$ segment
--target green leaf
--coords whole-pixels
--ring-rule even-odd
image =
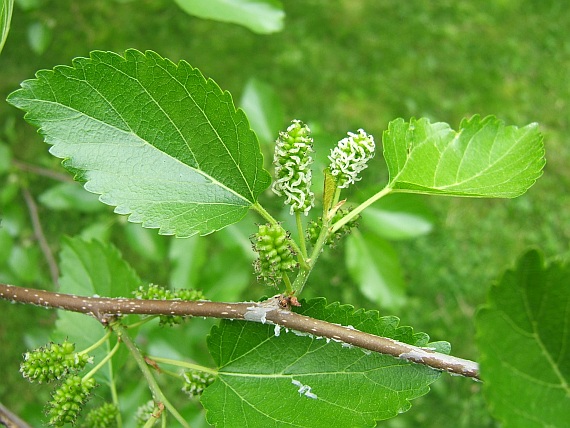
[[[409,194],[392,194],[381,199],[373,205],[362,212],[362,222],[366,229],[373,232],[379,237],[390,240],[399,240],[415,238],[430,233],[433,228],[434,216],[420,198],[422,196]]]
[[[175,0],[178,5],[187,13],[201,18],[210,19],[222,22],[229,22],[241,25],[249,29],[254,32],[263,34],[277,32],[282,30],[284,16],[283,7],[280,1],[274,0],[211,0],[207,1],[197,0]]]
[[[20,283],[31,284],[39,282],[42,276],[45,272],[41,267],[41,254],[39,248],[36,246],[30,246],[14,245],[7,261],[8,270],[14,273],[17,282]]]
[[[268,144],[274,143],[283,124],[284,116],[284,111],[283,104],[279,97],[271,86],[254,78],[250,78],[246,85],[240,101],[240,106],[246,113],[252,128],[255,131],[261,142]]]
[[[28,39],[28,43],[31,49],[35,54],[40,55],[44,53],[49,46],[52,40],[53,36],[52,29],[46,23],[39,21],[35,21],[28,26],[27,33]]]
[[[476,321],[483,387],[492,414],[503,422],[503,427],[558,427],[567,426],[570,419],[570,283],[570,264],[557,261],[545,267],[540,252],[531,251],[520,258],[515,270],[508,270],[499,282],[491,288],[486,306],[477,313]]]
[[[478,115],[461,122],[459,132],[454,131],[445,123],[431,123],[425,118],[406,122],[402,119],[393,120],[383,135],[384,156],[388,166],[390,178],[389,187],[412,192],[459,196],[484,197],[516,197],[527,191],[541,174],[545,163],[542,137],[535,122],[520,129],[514,126],[505,126],[503,122],[491,116],[481,119]]]
[[[185,239],[177,239],[172,241],[169,249],[168,258],[171,264],[169,272],[169,283],[172,288],[202,288],[200,275],[202,267],[208,262],[207,245],[208,240],[201,238],[194,237]]]
[[[382,307],[395,311],[405,303],[405,285],[401,268],[397,254],[393,247],[386,241],[373,234],[364,234],[355,231],[347,237],[345,257],[346,266],[350,275],[365,296]]]
[[[12,0],[2,0],[0,6],[0,53],[3,48],[9,33],[14,1]]]
[[[78,238],[65,238],[62,246],[60,267],[61,275],[59,282],[61,292],[85,296],[91,296],[96,295],[108,297],[132,297],[132,292],[141,284],[141,280],[131,267],[125,262],[117,249],[109,244],[104,244],[98,241],[88,241]],[[88,315],[66,311],[58,311],[58,317],[53,335],[54,340],[58,341],[66,338],[75,343],[78,351],[86,348],[101,338],[106,332],[99,321]],[[100,348],[93,353],[97,359],[102,358],[108,350]],[[109,373],[105,369],[101,375],[108,377]]]
[[[207,411],[207,421],[219,427],[281,427],[285,426],[311,428],[316,427],[362,427],[375,426],[375,421],[392,417],[409,409],[411,400],[428,392],[428,386],[441,375],[434,370],[377,353],[369,353],[357,348],[348,347],[336,342],[283,330],[276,336],[274,326],[237,321],[223,321],[213,328],[208,339],[209,349],[219,368],[217,380],[203,392],[202,403]],[[354,311],[353,306],[334,304],[327,306],[324,298],[302,303],[300,312],[305,315],[345,325],[351,325],[357,329],[390,337],[420,346],[427,345],[428,336],[422,333],[414,334],[410,327],[397,327],[398,319],[394,317],[380,317],[376,311]]]
[[[141,259],[159,263],[163,263],[167,255],[167,245],[170,240],[163,236],[158,235],[147,229],[140,228],[131,223],[126,223],[123,229],[125,241],[129,246]]]
[[[60,292],[88,296],[96,294],[107,297],[132,297],[132,293],[142,282],[136,273],[122,257],[119,251],[110,244],[104,244],[97,240],[87,241],[80,238],[64,238],[61,254],[61,277],[59,282]]]
[[[53,155],[65,159],[64,166],[76,173],[76,179],[84,181],[86,190],[99,194],[102,202],[116,207],[114,212],[130,215],[129,220],[150,228],[159,228],[160,233],[181,236],[210,233],[240,220],[270,182],[269,174],[263,169],[259,144],[243,112],[235,109],[230,93],[222,91],[212,80],[206,80],[199,71],[183,61],[175,64],[150,51],[144,54],[135,50],[127,50],[124,58],[112,52],[92,52],[90,58],[78,58],[73,61],[73,67],[59,66],[52,71],[44,70],[37,73],[37,79],[22,82],[22,88],[9,96],[8,101],[27,112],[26,119],[39,127],[47,142],[53,145],[50,150]]]
[[[327,214],[329,210],[333,208],[332,205],[337,188],[335,177],[331,173],[329,168],[325,168],[323,172],[324,179],[323,188],[323,212]]]
[[[39,201],[45,206],[53,210],[75,210],[79,212],[92,212],[101,211],[104,206],[99,203],[96,196],[84,191],[78,183],[59,183],[48,189],[39,196]]]

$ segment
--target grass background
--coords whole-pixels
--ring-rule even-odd
[[[0,96],[1,100],[39,69],[67,63],[96,49],[121,52],[128,48],[151,49],[172,60],[185,59],[238,98],[250,76],[270,84],[284,103],[284,125],[294,117],[308,122],[323,135],[314,148],[325,150],[350,130],[362,127],[379,138],[390,119],[424,116],[456,126],[464,116],[494,114],[508,123],[521,126],[538,121],[545,136],[547,163],[544,175],[527,194],[514,200],[476,200],[435,197],[424,199],[437,218],[434,233],[414,240],[396,243],[408,286],[408,303],[398,315],[403,323],[430,334],[433,340],[451,341],[454,355],[477,359],[472,316],[483,301],[489,284],[529,246],[540,247],[548,257],[568,255],[570,232],[570,145],[567,139],[570,126],[570,11],[563,2],[519,0],[464,1],[290,1],[285,4],[286,17],[284,31],[270,35],[256,35],[238,26],[197,19],[184,14],[173,2],[165,0],[81,2],[26,0],[15,7],[11,32],[0,58]],[[24,384],[17,373],[18,357],[54,321],[51,312],[2,304],[0,319],[0,360],[4,382],[0,386],[0,401],[15,411],[29,414],[39,412],[48,390]],[[444,376],[428,395],[414,401],[411,411],[381,425],[393,427],[424,426],[477,427],[496,426],[485,408],[480,385],[469,380]],[[17,231],[9,240],[21,253],[0,252],[11,260],[13,273],[0,275],[3,280],[18,280],[18,284],[50,288],[47,266],[35,244],[25,204],[18,193],[1,206],[4,226]],[[59,161],[48,156],[46,146],[18,111],[0,102],[0,140],[9,147],[15,159],[61,171]],[[52,212],[40,205],[41,219],[53,251],[58,252],[60,235],[80,233],[94,221],[91,215],[72,212]],[[144,277],[157,283],[168,278],[168,264],[142,259],[120,232],[110,238]],[[14,181],[38,195],[53,184],[47,180],[15,169],[0,178],[4,190]],[[371,309],[375,307],[356,292],[312,286],[312,293]],[[30,28],[39,23],[51,30],[43,53],[35,53],[29,41]],[[380,155],[367,172],[367,184],[382,181],[387,173]],[[328,284],[323,269],[313,279],[313,284]],[[111,217],[107,211],[95,214],[98,220]],[[350,285],[341,273],[343,287]],[[215,257],[214,244],[207,250]]]

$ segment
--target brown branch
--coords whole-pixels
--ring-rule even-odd
[[[35,237],[37,239],[43,254],[48,264],[52,281],[56,287],[58,285],[59,271],[55,258],[44,234],[42,226],[39,217],[37,206],[31,194],[27,188],[23,187],[22,189],[24,198],[29,212]]]
[[[22,420],[5,407],[1,402],[0,404],[0,425],[9,428],[30,428],[32,427]]]
[[[430,349],[413,346],[387,338],[377,336],[351,328],[330,323],[291,312],[288,306],[289,301],[279,295],[262,302],[248,302],[230,303],[203,301],[157,300],[143,300],[139,299],[83,297],[69,294],[57,293],[0,284],[0,299],[83,313],[92,316],[106,324],[111,316],[129,314],[194,316],[234,319],[273,324],[312,335],[327,338],[430,367],[436,369],[463,376],[479,379],[478,363],[436,352]]]

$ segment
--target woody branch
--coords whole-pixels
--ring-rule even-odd
[[[471,361],[436,352],[428,348],[417,347],[388,338],[366,333],[352,328],[330,323],[295,313],[284,303],[283,297],[279,295],[262,302],[245,302],[231,303],[204,301],[160,300],[150,300],[119,298],[105,298],[81,296],[27,288],[4,284],[0,284],[0,299],[16,302],[83,313],[94,317],[104,324],[113,316],[130,314],[196,316],[241,320],[273,324],[293,330],[331,339],[369,350],[458,375],[479,379],[479,368],[476,362]]]

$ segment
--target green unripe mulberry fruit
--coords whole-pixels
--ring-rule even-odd
[[[289,234],[278,224],[270,224],[266,225],[260,225],[258,232],[252,238],[253,244],[253,248],[259,255],[258,259],[254,262],[254,267],[259,280],[262,280],[272,285],[277,285],[281,280],[283,273],[292,270],[297,267],[297,262],[295,258],[295,254],[291,247]]]
[[[91,378],[84,380],[79,376],[74,375],[66,378],[60,387],[53,392],[52,399],[48,404],[49,407],[47,413],[49,419],[48,424],[54,426],[62,426],[66,423],[74,424],[77,418],[88,398],[91,392],[96,385],[95,380]]]
[[[171,290],[155,284],[150,284],[148,287],[140,286],[138,290],[134,292],[136,298],[147,300],[182,300],[186,301],[203,300],[205,298],[201,291],[190,289],[181,289]],[[170,315],[160,315],[160,325],[170,325],[181,324],[186,317]]]
[[[109,428],[116,427],[117,423],[116,418],[119,412],[117,406],[112,403],[106,403],[101,406],[97,408],[90,411],[86,417],[84,422],[82,425],[83,428]]]
[[[188,394],[188,395],[193,397],[201,395],[205,388],[215,381],[214,375],[208,373],[202,372],[195,370],[189,370],[184,373],[184,384],[182,390]]]
[[[353,228],[357,227],[360,216],[356,216],[335,232],[329,235],[325,242],[327,246],[335,247],[336,245],[344,236],[349,234]],[[307,228],[307,238],[314,246],[322,229],[323,220],[320,216],[317,221],[311,221]],[[333,217],[330,223],[332,225],[341,219],[352,210],[339,209]]]
[[[70,373],[74,373],[83,369],[88,362],[91,362],[91,357],[86,354],[74,353],[75,345],[67,340],[60,344],[50,343],[45,346],[24,354],[24,360],[20,366],[20,371],[25,379],[26,378],[31,382],[36,382],[40,383],[58,380]]]

